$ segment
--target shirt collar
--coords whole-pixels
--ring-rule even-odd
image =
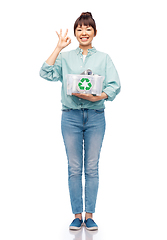
[[[95,49],[95,47],[94,47],[90,49],[88,49],[88,54],[92,54],[98,51]],[[78,54],[82,54],[83,50],[82,49],[78,47],[76,50],[77,55]]]

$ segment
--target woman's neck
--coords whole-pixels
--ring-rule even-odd
[[[84,55],[87,55],[88,51],[88,49],[91,49],[92,47],[91,43],[90,45],[86,46],[80,45],[78,46],[83,50],[82,54]]]

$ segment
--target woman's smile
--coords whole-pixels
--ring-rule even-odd
[[[81,39],[80,37],[81,41],[85,42],[90,38],[88,37],[81,37]]]

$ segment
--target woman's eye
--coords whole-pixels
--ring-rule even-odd
[[[81,31],[81,29],[77,29],[77,31]]]

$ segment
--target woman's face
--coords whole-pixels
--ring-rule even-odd
[[[87,26],[81,25],[83,26],[78,26],[75,31],[75,35],[81,47],[82,46],[86,46],[90,47],[93,39],[96,35],[94,32],[94,30],[91,26]]]

